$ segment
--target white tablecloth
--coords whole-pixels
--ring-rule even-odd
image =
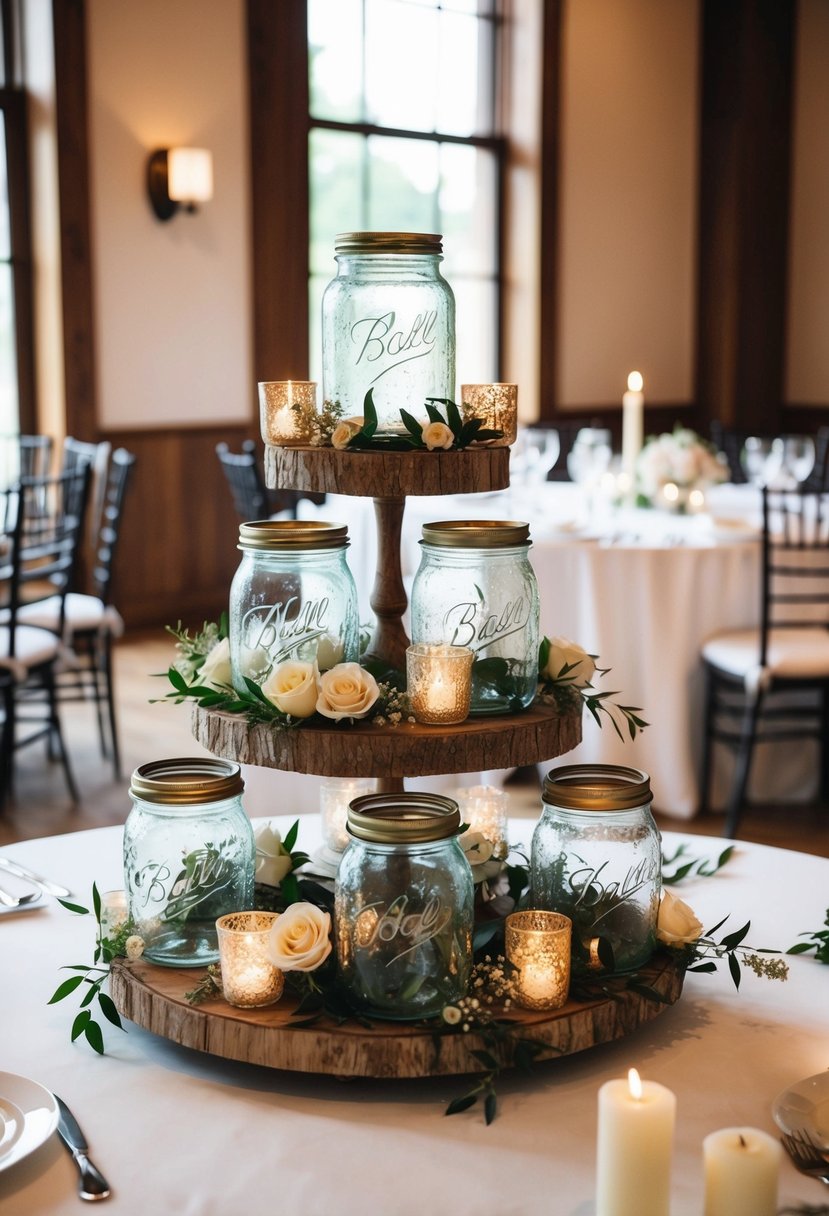
[[[688,976],[680,1002],[626,1040],[538,1066],[533,1078],[508,1073],[499,1088],[499,1115],[488,1128],[479,1109],[444,1119],[443,1104],[464,1089],[463,1079],[351,1083],[236,1064],[185,1050],[129,1024],[127,1035],[108,1027],[104,1058],[68,1037],[77,1004],[46,1005],[67,964],[84,962],[92,955],[92,917],[76,917],[50,901],[42,910],[0,917],[2,996],[1,1070],[25,1075],[56,1091],[73,1108],[89,1138],[92,1153],[114,1188],[106,1210],[121,1216],[174,1213],[178,1216],[267,1216],[288,1212],[311,1216],[552,1216],[593,1216],[597,1088],[607,1079],[624,1075],[630,1065],[674,1090],[678,1103],[671,1216],[699,1216],[702,1209],[702,1138],[712,1130],[736,1124],[775,1131],[769,1108],[778,1091],[829,1066],[829,969],[808,957],[792,957],[786,984],[757,979],[746,970],[739,994],[726,974]],[[821,926],[829,898],[829,860],[742,843],[721,875],[676,887],[709,927],[730,912],[729,929],[753,920],[748,941],[757,946],[788,947],[800,932]],[[4,852],[73,887],[80,902],[88,902],[93,879],[103,889],[121,886],[121,828],[106,829],[21,843]],[[30,1157],[0,1174],[0,1212],[5,1216],[59,1216],[80,1211],[74,1166],[55,1136]],[[821,1201],[826,1193],[785,1161],[781,1173],[781,1201]],[[696,855],[716,856],[722,842],[698,837],[688,841]],[[300,844],[315,846],[317,820],[302,822]],[[518,822],[512,838],[528,840],[529,823]],[[669,835],[665,847],[671,850],[680,838]]]
[[[563,635],[581,644],[613,671],[596,683],[599,690],[620,690],[622,702],[641,707],[650,727],[633,743],[620,741],[607,721],[601,730],[585,714],[583,743],[566,761],[635,764],[650,773],[655,808],[678,818],[690,818],[698,810],[703,681],[700,654],[702,643],[718,630],[750,626],[759,620],[759,493],[753,486],[721,486],[711,491],[706,515],[685,517],[644,510],[615,511],[599,503],[588,520],[580,489],[571,483],[545,483],[532,492],[407,500],[400,551],[404,579],[409,589],[420,559],[419,542],[423,522],[452,518],[529,519],[533,541],[530,556],[539,584],[542,631],[549,636]],[[812,797],[817,783],[817,744],[807,740],[799,747],[758,746],[749,794],[773,801]],[[303,502],[303,513],[348,523],[351,539],[348,560],[356,580],[363,620],[370,619],[369,599],[376,562],[375,520],[371,500],[330,495],[321,508]],[[723,806],[732,770],[732,756],[716,749],[714,804]]]

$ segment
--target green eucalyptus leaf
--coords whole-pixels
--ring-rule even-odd
[[[47,1003],[51,1004],[59,1002],[78,988],[83,983],[84,977],[81,975],[75,975],[62,982],[58,987],[55,992]]]
[[[467,1094],[449,1102],[444,1112],[445,1116],[453,1115],[467,1110],[477,1102],[477,1094]]]
[[[71,1041],[74,1042],[85,1030],[91,1019],[91,1013],[88,1009],[84,1009],[74,1018],[71,1034]]]
[[[121,1029],[123,1029],[121,1018],[113,1001],[108,994],[98,991],[98,999],[101,1010],[104,1015],[112,1024]]]
[[[57,902],[61,904],[66,909],[71,912],[82,915],[86,915],[89,914],[89,909],[80,905],[68,901],[64,899],[59,898]]]
[[[487,1095],[484,1103],[485,1119],[486,1125],[490,1125],[495,1119],[497,1111],[497,1098],[494,1091],[490,1091]]]
[[[283,841],[283,847],[287,853],[291,853],[294,845],[297,839],[299,828],[299,820],[297,819],[288,831]]]
[[[94,1020],[90,1020],[86,1026],[84,1031],[86,1039],[90,1046],[100,1055],[104,1055],[104,1046],[103,1035],[100,1026]]]

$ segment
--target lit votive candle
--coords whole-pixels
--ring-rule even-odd
[[[263,441],[267,444],[280,446],[313,444],[316,439],[317,408],[316,404],[317,386],[315,382],[289,381],[259,382],[260,429]]]
[[[614,1079],[601,1086],[598,1098],[597,1177],[597,1216],[668,1216],[670,1205],[670,1178],[676,1099],[672,1091],[653,1081],[641,1081],[636,1070],[631,1068],[627,1079]]]
[[[463,821],[467,824],[470,831],[481,833],[493,846],[494,852],[499,853],[507,845],[508,839],[507,823],[509,803],[509,796],[507,792],[495,786],[477,785],[458,791],[457,797]]]
[[[111,938],[122,929],[128,918],[128,912],[126,894],[125,889],[104,891],[100,896],[101,902],[100,918],[102,936]]]
[[[284,974],[270,962],[268,954],[268,941],[270,929],[279,914],[274,912],[247,911],[227,914],[216,921],[223,992],[226,1002],[238,1008],[256,1008],[273,1004],[281,997],[284,986]]]
[[[513,992],[516,1003],[531,1010],[548,1010],[560,1008],[566,1001],[569,989],[572,921],[564,915],[550,911],[528,910],[510,914],[506,919],[505,938],[505,952],[507,960],[513,968]]]
[[[461,385],[462,413],[465,421],[474,418],[482,418],[483,425],[482,429],[496,429],[503,432],[503,438],[487,441],[490,446],[511,446],[515,441],[517,433],[517,384],[496,383],[489,384]]]
[[[336,853],[342,853],[348,844],[350,839],[346,829],[347,815],[349,804],[354,798],[374,792],[375,784],[374,779],[364,778],[359,779],[333,778],[322,782],[320,788],[320,806],[322,835],[325,846]]]
[[[439,644],[420,643],[409,646],[406,653],[407,669],[407,687],[412,713],[417,722],[428,724],[452,724],[464,721],[469,714],[471,695],[471,670],[474,656],[471,648]]]
[[[762,1130],[736,1127],[719,1130],[706,1137],[703,1142],[705,1178],[705,1199],[704,1216],[775,1216],[778,1205],[778,1180],[782,1149],[777,1140]]]

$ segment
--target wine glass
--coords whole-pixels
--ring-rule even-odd
[[[745,441],[740,456],[741,464],[749,482],[759,488],[768,484],[776,477],[782,461],[782,451],[774,446],[779,442],[770,438],[755,436],[748,436]]]
[[[567,466],[570,479],[586,489],[593,488],[601,479],[603,474],[608,470],[612,457],[611,433],[607,429],[588,427],[579,430],[567,459]]]
[[[558,431],[553,428],[529,428],[525,431],[523,448],[524,456],[524,482],[530,486],[538,485],[546,481],[548,473],[558,458],[560,450],[560,440]]]
[[[801,435],[785,435],[774,439],[773,448],[779,461],[778,468],[774,476],[773,483],[777,488],[794,489],[808,478],[814,466],[815,460],[815,445],[812,437]]]

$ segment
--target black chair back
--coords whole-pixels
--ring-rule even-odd
[[[110,461],[104,496],[95,562],[92,572],[93,592],[108,606],[112,600],[113,568],[120,535],[123,505],[127,487],[136,461],[135,455],[120,447],[113,452]]]
[[[246,522],[265,519],[271,514],[265,483],[259,470],[255,443],[250,440],[245,440],[240,453],[232,453],[225,442],[217,444],[216,452],[229,486],[234,507],[241,522]]]
[[[829,493],[803,491],[799,493],[776,490],[765,487],[762,492],[763,504],[761,636],[760,666],[765,666],[768,653],[769,630],[823,626],[829,629]]]

